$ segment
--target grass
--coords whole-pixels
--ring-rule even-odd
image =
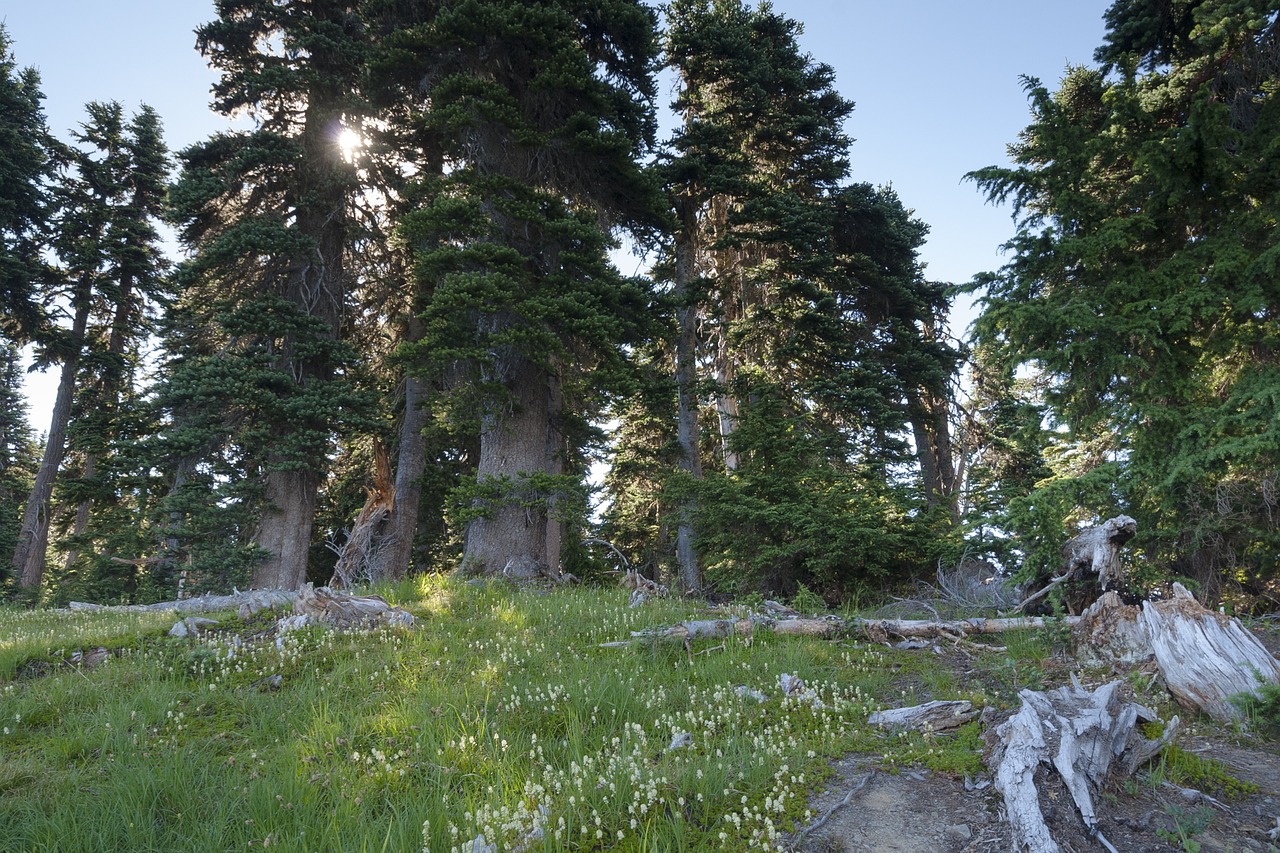
[[[415,629],[346,633],[311,630],[276,637],[268,619],[222,615],[217,630],[181,641],[164,636],[173,616],[0,610],[0,838],[10,850],[220,851],[271,848],[302,851],[511,850],[746,850],[778,846],[780,833],[809,818],[805,799],[826,777],[829,760],[856,751],[878,755],[887,769],[916,764],[955,774],[977,772],[981,747],[977,723],[947,737],[878,733],[864,724],[875,709],[967,694],[922,655],[865,644],[760,634],[701,646],[641,643],[621,650],[598,645],[694,615],[691,605],[669,599],[628,610],[624,590],[574,589],[545,594],[430,576],[380,592],[421,617]],[[1029,638],[1005,657],[1019,682],[1044,647]],[[781,673],[799,675],[817,698],[811,702],[782,697],[777,685]],[[89,670],[67,663],[72,651],[101,646],[112,654]],[[741,685],[767,694],[763,703],[737,692]],[[683,733],[692,737],[687,746],[668,748]]]

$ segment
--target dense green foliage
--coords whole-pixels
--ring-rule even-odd
[[[660,168],[680,222],[661,274],[668,282],[681,333],[674,353],[659,351],[650,356],[675,366],[673,386],[679,418],[701,419],[700,441],[680,437],[678,453],[657,423],[674,408],[649,391],[628,409],[658,405],[645,432],[623,432],[623,471],[648,467],[647,483],[628,482],[626,472],[612,477],[611,527],[652,561],[651,529],[688,524],[709,582],[722,590],[786,590],[806,582],[837,600],[861,583],[900,580],[927,564],[946,527],[932,528],[919,483],[905,471],[910,456],[905,438],[922,387],[946,388],[954,353],[926,340],[925,331],[945,305],[940,288],[924,281],[916,254],[928,229],[908,213],[892,191],[864,185],[841,186],[848,174],[848,144],[841,125],[853,107],[834,90],[833,71],[799,51],[798,23],[765,7],[753,10],[736,1],[674,3],[669,13],[668,60],[683,84],[674,108],[684,119]]]
[[[971,173],[982,192],[1017,211],[1009,265],[970,284],[985,306],[969,351],[947,336],[948,286],[925,278],[919,254],[929,230],[892,190],[849,180],[856,154],[843,127],[853,111],[828,66],[800,49],[801,22],[739,0],[677,0],[659,12],[637,0],[583,4],[562,0],[219,0],[196,45],[217,72],[213,109],[252,120],[180,151],[173,176],[155,112],[91,103],[84,126],[62,143],[45,130],[38,75],[21,67],[0,33],[0,288],[4,352],[0,537],[10,581],[43,598],[161,599],[194,589],[385,577],[457,566],[489,574],[596,576],[622,558],[687,591],[794,594],[805,587],[832,601],[913,581],[969,554],[1032,575],[1055,569],[1060,543],[1079,526],[1121,511],[1139,519],[1141,582],[1189,577],[1211,598],[1242,591],[1258,603],[1274,593],[1280,539],[1276,251],[1278,8],[1261,0],[1119,0],[1093,66],[1072,67],[1055,90],[1028,80],[1034,119],[1011,150],[1015,164]],[[63,387],[40,462],[21,418],[16,370],[25,345],[39,365],[60,367]],[[656,76],[663,66],[677,79],[672,136],[659,145]],[[159,247],[158,215],[174,225],[186,255],[171,273]],[[652,264],[625,276],[610,253],[626,245]],[[961,355],[970,356],[963,406],[956,400]],[[588,475],[600,461],[609,466],[596,493]]]
[[[1044,542],[1062,539],[1065,524],[1123,510],[1136,517],[1151,568],[1192,578],[1213,598],[1225,584],[1257,595],[1276,574],[1280,375],[1276,354],[1279,301],[1275,223],[1280,196],[1276,145],[1280,106],[1276,99],[1278,22],[1276,3],[1121,1],[1109,10],[1107,43],[1095,54],[1101,68],[1072,68],[1055,91],[1028,80],[1033,120],[1012,150],[1015,167],[982,169],[972,175],[993,200],[1012,200],[1021,216],[1009,266],[987,281],[978,336],[1007,365],[1022,365],[1043,375],[1049,415],[1063,431],[1053,436],[1055,476],[1009,507],[1007,523],[1019,536]]]

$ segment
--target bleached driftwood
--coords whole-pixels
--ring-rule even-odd
[[[675,641],[684,643],[687,648],[694,639],[723,639],[736,635],[751,638],[755,626],[750,619],[724,619],[722,620],[691,620],[674,624],[665,628],[631,632],[631,639],[601,644],[601,648],[612,648],[629,646],[636,643],[663,641]]]
[[[416,621],[413,615],[402,609],[391,605],[379,596],[355,596],[333,590],[327,587],[314,588],[309,582],[300,589],[294,602],[295,616],[307,616],[329,627],[346,628],[365,626],[374,623],[384,623],[403,626],[412,626]]]
[[[979,717],[982,712],[967,701],[932,701],[921,705],[902,708],[881,710],[871,714],[868,719],[869,724],[882,728],[892,729],[909,728],[924,732],[942,732],[959,727]]]
[[[225,610],[247,610],[251,614],[266,609],[284,608],[292,605],[297,593],[286,590],[260,590],[237,591],[229,595],[206,595],[193,598],[143,605],[103,605],[81,602],[70,602],[67,608],[73,611],[152,612],[169,611],[181,614],[204,613]]]
[[[1146,740],[1137,729],[1137,721],[1152,717],[1149,711],[1119,699],[1117,691],[1123,682],[1111,682],[1089,693],[1073,676],[1071,685],[1050,692],[1021,691],[1021,710],[995,730],[996,742],[987,760],[1004,800],[1016,843],[1032,853],[1058,853],[1060,848],[1051,836],[1040,807],[1036,775],[1042,765],[1050,767],[1060,775],[1091,835],[1109,851],[1116,850],[1100,833],[1093,797],[1111,773],[1125,778],[1157,754],[1178,730],[1178,717],[1169,722],[1160,740]]]
[[[1046,586],[1024,599],[1018,609],[1025,612],[1029,606],[1044,598],[1048,593],[1061,584],[1071,581],[1079,581],[1096,578],[1099,591],[1106,591],[1122,574],[1120,548],[1136,535],[1136,521],[1130,517],[1122,515],[1108,520],[1073,537],[1064,545],[1061,552],[1065,566],[1061,574],[1050,579]]]

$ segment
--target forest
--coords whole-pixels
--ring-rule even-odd
[[[967,282],[929,281],[918,255],[929,228],[892,189],[850,180],[849,102],[836,91],[832,68],[799,48],[800,21],[738,0],[671,0],[659,10],[641,0],[218,0],[195,45],[219,76],[211,107],[252,124],[170,152],[156,111],[90,102],[77,132],[58,139],[45,123],[40,79],[0,24],[0,594],[24,604],[152,603],[208,591],[372,582],[447,571],[508,578],[602,579],[624,567],[700,597],[813,594],[832,604],[892,593],[961,565],[1027,583],[1056,573],[1067,538],[1116,514],[1137,520],[1122,583],[1135,597],[1174,581],[1241,614],[1280,610],[1280,1],[1272,0],[1114,0],[1094,59],[1051,83],[1025,79],[1031,122],[1009,145],[1011,166],[972,165],[973,191],[1015,210],[1003,266]],[[34,434],[22,388],[23,353],[58,377],[49,432]],[[981,306],[971,330],[952,329],[948,308],[966,292]],[[676,102],[660,104],[659,74],[678,81]],[[639,274],[619,272],[622,252],[644,257]],[[659,135],[659,108],[678,116],[675,132]]]

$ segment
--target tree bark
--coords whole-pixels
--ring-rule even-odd
[[[89,283],[83,282],[79,285],[68,351],[62,362],[59,384],[41,464],[26,504],[13,560],[13,566],[22,588],[33,591],[39,588],[43,579],[48,543],[52,491],[58,470],[65,454],[66,438],[75,392],[75,381],[90,313]]]
[[[483,514],[469,523],[461,568],[464,573],[527,579],[554,573],[555,568],[549,564],[547,545],[548,522],[547,495],[529,482],[529,477],[548,474],[547,449],[551,418],[550,382],[543,369],[519,353],[510,351],[500,357],[499,374],[505,374],[504,385],[511,397],[509,406],[491,406],[482,419],[476,483],[485,494],[475,500],[474,508]]]
[[[268,553],[267,559],[255,568],[252,584],[258,588],[296,589],[305,583],[320,474],[313,471],[284,470],[271,472],[267,478],[262,520],[255,542]]]
[[[997,742],[986,763],[994,772],[996,789],[1002,793],[1018,848],[1037,853],[1057,853],[1061,849],[1051,837],[1040,806],[1036,777],[1042,766],[1052,767],[1061,777],[1091,835],[1107,850],[1115,850],[1100,833],[1093,799],[1115,767],[1117,775],[1123,779],[1157,754],[1178,728],[1178,718],[1173,718],[1161,739],[1148,742],[1135,725],[1143,712],[1138,706],[1120,701],[1116,693],[1122,682],[1111,682],[1089,693],[1073,678],[1073,685],[1048,692],[1021,691],[1022,705],[1018,713],[994,730]]]
[[[425,405],[426,382],[418,377],[406,375],[403,419],[401,425],[395,477],[393,505],[384,525],[379,546],[374,552],[369,571],[372,579],[400,580],[406,576],[412,560],[413,546],[416,538],[422,491],[421,480],[426,464],[424,431],[428,415]]]
[[[935,376],[930,376],[914,390],[908,403],[908,412],[920,464],[927,505],[931,507],[945,505],[953,523],[959,524],[959,479],[954,457],[950,418],[950,402],[944,374],[940,372]],[[926,342],[937,342],[940,317],[931,317],[926,320],[922,334]]]
[[[345,254],[347,241],[347,205],[352,174],[331,134],[341,124],[343,91],[311,91],[300,138],[303,152],[297,171],[295,220],[298,234],[312,242],[312,247],[293,258],[286,275],[284,296],[307,315],[325,324],[321,335],[333,340],[341,337],[346,298]],[[310,542],[319,487],[328,464],[322,453],[305,460],[306,470],[298,470],[299,459],[271,455],[267,461],[264,510],[255,543],[271,555],[254,573],[254,586],[296,588],[306,581]],[[335,365],[326,357],[299,354],[296,340],[288,339],[276,367],[300,386],[333,378]],[[328,423],[315,423],[326,415],[314,415],[312,424],[280,424],[284,433],[301,428],[328,429]],[[317,57],[318,64],[335,57]]]
[[[680,451],[679,468],[695,481],[703,479],[699,447],[697,377],[696,365],[698,306],[694,287],[697,271],[697,222],[695,204],[691,197],[685,196],[680,203],[682,229],[677,237],[675,251],[675,279],[678,331],[675,356],[675,379],[677,391],[677,429]],[[686,593],[694,593],[702,589],[703,579],[695,548],[695,533],[692,518],[696,510],[696,497],[687,493],[682,496],[677,511],[676,555],[680,585]]]

